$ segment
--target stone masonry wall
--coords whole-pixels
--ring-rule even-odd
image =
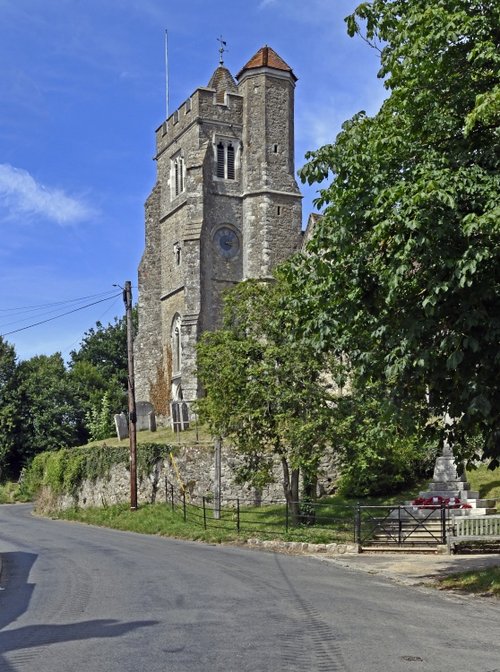
[[[214,444],[199,444],[190,446],[174,447],[174,457],[159,461],[151,473],[138,479],[138,498],[139,504],[162,502],[166,500],[165,479],[178,491],[183,484],[188,494],[187,500],[200,503],[202,496],[210,497],[214,490]],[[76,505],[83,508],[105,506],[130,501],[130,483],[129,472],[125,465],[116,465],[111,470],[108,478],[101,478],[96,481],[85,481],[75,496],[65,495],[58,498],[58,505],[62,508],[68,508]],[[284,497],[282,485],[282,473],[280,464],[276,463],[274,471],[275,482],[260,491],[253,487],[235,484],[235,472],[242,463],[241,458],[234,450],[227,446],[223,446],[221,465],[221,491],[223,504],[230,505],[238,498],[243,502],[255,504],[272,500],[282,501]],[[320,466],[318,482],[318,495],[327,495],[333,493],[337,472],[335,462],[331,456],[325,458]]]
[[[159,299],[161,271],[161,253],[160,230],[157,224],[159,217],[161,190],[161,185],[157,183],[146,203],[145,210],[145,250],[139,267],[138,278],[139,291],[138,296],[139,331],[134,343],[135,370],[141,374],[136,377],[136,399],[141,400],[148,400],[150,384],[156,379],[158,366],[162,365],[162,353],[163,347],[161,335],[161,317]]]

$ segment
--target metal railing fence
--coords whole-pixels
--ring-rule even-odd
[[[283,537],[292,540],[300,540],[314,538],[321,543],[354,542],[365,548],[379,544],[401,546],[407,545],[429,547],[446,543],[447,530],[450,523],[450,514],[455,507],[442,504],[434,506],[386,505],[336,504],[326,500],[292,502],[291,507],[284,499],[254,500],[242,498],[224,499],[224,505],[216,506],[212,496],[196,497],[188,494],[185,489],[165,479],[165,500],[173,511],[181,514],[185,522],[207,529],[217,529],[249,535]]]
[[[253,533],[263,536],[272,536],[303,537],[305,530],[314,531],[314,535],[323,537],[325,542],[334,541],[352,542],[354,538],[354,522],[353,507],[349,505],[334,505],[330,503],[302,501],[296,502],[300,513],[296,521],[290,506],[285,500],[272,499],[259,501],[258,506],[254,500],[242,498],[224,499],[224,505],[215,508],[212,497],[197,497],[189,496],[186,491],[165,479],[165,501],[169,504],[172,511],[181,513],[184,521],[208,529],[220,529],[242,533]]]

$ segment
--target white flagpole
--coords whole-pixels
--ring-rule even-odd
[[[169,116],[169,80],[168,57],[168,32],[165,28],[165,74],[166,96],[166,120]]]

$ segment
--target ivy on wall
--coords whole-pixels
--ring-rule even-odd
[[[36,455],[29,466],[24,472],[20,486],[22,496],[33,499],[42,488],[48,488],[55,494],[66,494],[75,495],[84,480],[93,482],[101,478],[109,478],[113,466],[124,465],[128,468],[129,462],[129,450],[127,446],[109,447],[104,443],[99,446],[62,449],[58,451],[49,451]],[[137,473],[140,478],[149,474],[159,460],[166,458],[176,448],[171,446],[152,443],[138,444],[137,451]]]
[[[156,371],[156,378],[154,382],[150,383],[150,399],[156,414],[162,416],[170,416],[170,414],[172,370],[172,350],[169,344],[165,349],[164,361],[157,364]]]

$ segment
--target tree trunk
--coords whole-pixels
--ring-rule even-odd
[[[290,471],[286,458],[282,456],[281,458],[283,471],[283,485],[285,497],[291,518],[291,523],[295,526],[300,523],[299,485],[299,469],[293,469]]]

